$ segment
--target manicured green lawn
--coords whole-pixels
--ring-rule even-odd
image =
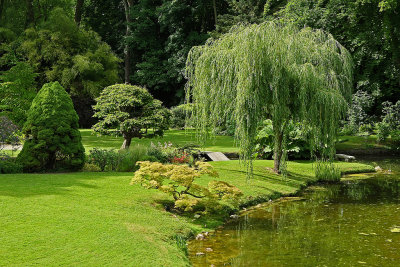
[[[64,174],[30,174],[0,175],[0,206],[1,210],[0,223],[0,266],[25,266],[29,265],[48,266],[71,265],[94,266],[184,266],[188,264],[184,251],[177,246],[175,235],[187,236],[191,232],[197,232],[221,223],[222,218],[202,218],[195,220],[191,217],[176,216],[165,211],[160,203],[170,198],[166,195],[154,190],[147,190],[137,185],[129,186],[133,173],[87,173],[80,172]],[[281,194],[291,194],[307,183],[314,180],[311,162],[289,162],[288,169],[291,175],[286,179],[271,173],[266,167],[272,167],[272,161],[254,161],[254,178],[247,182],[246,173],[239,165],[239,161],[212,162],[220,174],[220,179],[230,182],[243,190],[246,201],[260,197],[264,199]],[[360,170],[371,170],[368,166],[355,163],[339,163],[343,171]],[[199,183],[206,184],[211,178],[202,176]]]

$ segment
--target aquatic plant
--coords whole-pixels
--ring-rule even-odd
[[[318,181],[328,181],[326,182],[340,181],[341,176],[341,172],[339,168],[332,163],[332,162],[324,160],[319,160],[315,163],[314,167],[315,175]]]

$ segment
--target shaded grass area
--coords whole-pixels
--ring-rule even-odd
[[[133,173],[80,173],[63,174],[21,174],[0,176],[0,203],[1,207],[0,226],[2,232],[0,246],[0,266],[23,266],[30,265],[51,266],[55,265],[112,266],[185,266],[189,264],[184,252],[177,244],[177,237],[187,237],[192,233],[208,229],[222,223],[225,218],[203,216],[195,221],[192,216],[177,216],[169,213],[159,204],[171,199],[169,196],[155,190],[147,190],[138,185],[129,186]],[[254,176],[249,182],[245,171],[237,161],[212,162],[220,175],[218,179],[226,181],[239,187],[244,193],[243,203],[250,203],[255,199],[269,199],[284,194],[293,194],[303,186],[315,180],[311,162],[288,162],[288,168],[290,175],[286,178],[271,173],[268,168],[272,167],[273,161],[254,161]],[[369,166],[356,163],[338,163],[343,172],[369,170]],[[213,178],[206,176],[199,178],[200,184],[206,184]]]
[[[377,136],[375,135],[372,135],[368,136],[340,136],[338,137],[339,141],[336,145],[336,149],[341,151],[352,150],[358,150],[379,149],[389,149],[389,147],[386,142],[378,142]]]
[[[146,138],[139,139],[137,138],[132,139],[131,147],[137,144],[148,146],[152,143],[156,144],[159,142],[161,143],[170,142],[176,145],[182,145],[190,143],[194,143],[199,144],[199,143],[196,137],[195,130],[176,130],[172,129],[165,132],[164,137],[158,137],[150,139]],[[81,129],[82,141],[87,153],[89,152],[89,150],[95,147],[100,148],[110,148],[119,149],[123,142],[123,137],[107,136],[98,136],[92,133],[91,129]],[[216,136],[216,137],[207,141],[202,149],[207,151],[230,152],[238,152],[238,148],[234,145],[234,138],[229,136]]]

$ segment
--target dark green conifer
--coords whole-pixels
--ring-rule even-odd
[[[70,97],[61,85],[57,82],[45,84],[39,92],[33,101],[27,116],[27,120],[23,128],[26,139],[24,146],[18,157],[19,162],[23,165],[25,172],[34,172],[54,170],[78,170],[83,166],[85,157],[84,148],[81,142],[81,136],[78,127],[78,115],[74,109],[72,101]]]

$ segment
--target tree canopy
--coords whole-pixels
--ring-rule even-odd
[[[124,84],[117,84],[104,89],[100,96],[96,99],[97,103],[94,107],[95,112],[94,117],[98,118],[99,122],[94,125],[92,129],[96,132],[107,135],[112,134],[116,131],[124,136],[124,142],[121,148],[129,148],[132,138],[139,138],[146,137],[149,129],[154,128],[152,135],[163,135],[163,131],[168,129],[170,116],[169,111],[162,106],[162,102],[153,98],[151,94],[145,88]]]
[[[285,147],[285,127],[289,120],[300,121],[313,129],[313,148],[317,147],[326,155],[333,154],[338,121],[346,112],[347,104],[351,97],[352,87],[353,66],[350,53],[329,34],[322,31],[305,28],[300,30],[290,25],[283,25],[273,22],[268,22],[257,25],[239,26],[216,41],[210,41],[203,46],[195,47],[190,51],[187,62],[187,102],[194,102],[194,113],[198,120],[197,127],[205,135],[210,127],[217,127],[220,122],[227,118],[232,118],[236,124],[236,137],[241,147],[243,160],[251,159],[254,148],[254,141],[259,123],[267,118],[272,118],[276,141],[274,151],[275,164],[274,168],[277,173],[280,169],[280,160]]]

